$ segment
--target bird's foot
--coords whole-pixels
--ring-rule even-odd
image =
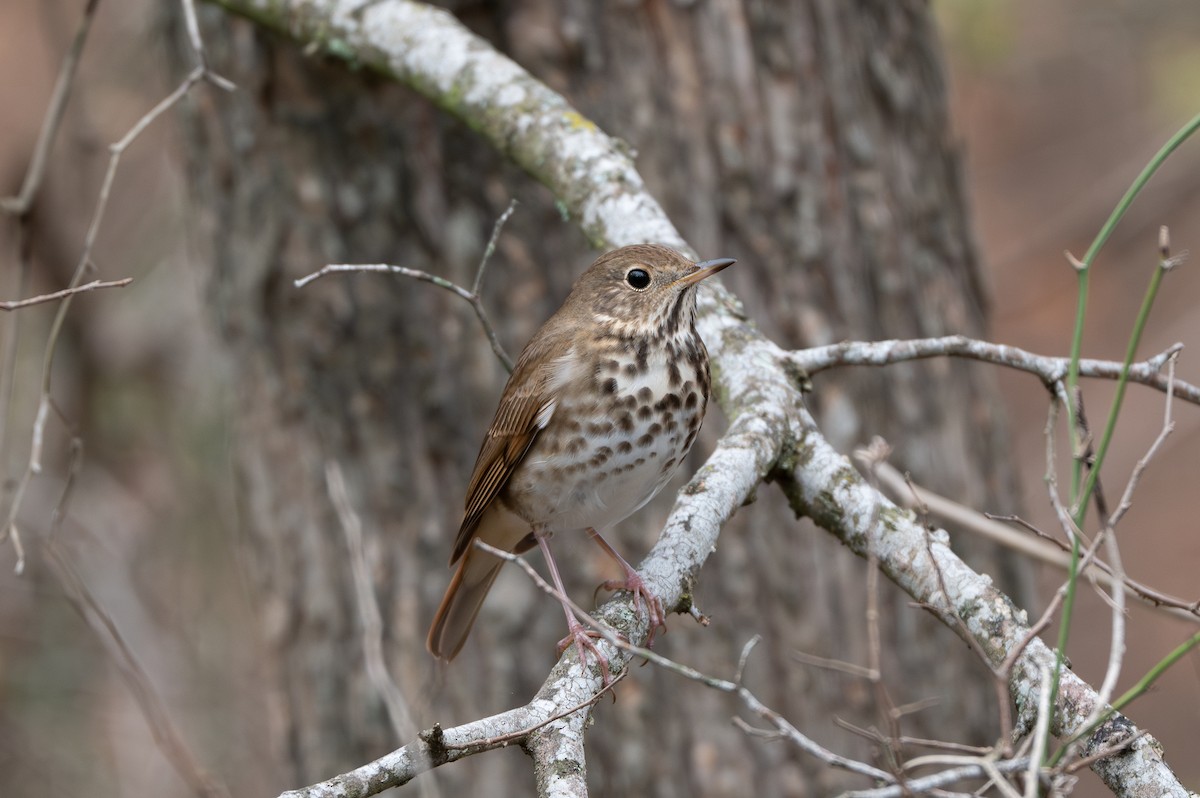
[[[602,638],[601,634],[594,630],[589,629],[570,616],[568,622],[569,634],[558,642],[556,650],[558,657],[573,643],[576,647],[581,663],[586,666],[587,660],[587,653],[590,652],[600,667],[603,686],[608,687],[612,682],[608,659],[599,650],[594,640]]]
[[[599,588],[610,591],[623,590],[632,593],[635,608],[640,604],[645,606],[648,617],[648,632],[646,646],[651,648],[655,637],[661,631],[666,633],[666,614],[662,601],[649,591],[644,581],[632,567],[625,566],[625,577],[621,580],[609,580],[601,584]]]

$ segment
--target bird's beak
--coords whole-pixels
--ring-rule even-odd
[[[721,258],[712,260],[696,263],[693,270],[672,284],[677,287],[684,288],[693,285],[717,273],[736,262],[733,258]]]

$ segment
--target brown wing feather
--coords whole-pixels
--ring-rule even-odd
[[[473,539],[481,517],[503,488],[540,432],[539,416],[553,400],[547,394],[546,388],[553,366],[540,355],[551,342],[544,334],[533,337],[543,346],[527,347],[520,357],[505,389],[495,416],[482,445],[467,492],[465,515],[453,548],[451,565],[459,560]],[[513,385],[522,386],[519,390],[512,390]]]

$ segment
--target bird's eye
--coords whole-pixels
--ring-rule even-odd
[[[646,288],[650,283],[651,278],[649,274],[645,269],[635,268],[628,271],[625,277],[627,283],[636,290],[641,290]]]

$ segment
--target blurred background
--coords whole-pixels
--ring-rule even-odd
[[[993,339],[1041,353],[1067,353],[1076,299],[1076,279],[1062,251],[1081,257],[1123,192],[1162,144],[1200,108],[1200,16],[1185,4],[987,2],[962,4],[937,4],[947,43],[955,123],[964,140],[975,222],[991,287]],[[1159,225],[1169,225],[1174,251],[1196,251],[1200,206],[1200,141],[1183,146],[1141,195],[1099,257],[1092,279],[1084,346],[1086,356],[1121,360],[1154,264]],[[1148,470],[1120,534],[1122,559],[1129,574],[1175,595],[1197,598],[1200,548],[1187,502],[1200,458],[1200,416],[1192,407],[1176,406],[1175,432]],[[1194,754],[1200,735],[1200,659],[1193,652],[1128,712],[1162,739],[1181,778],[1194,790],[1200,775]],[[1044,488],[1046,395],[1033,380],[1000,370],[999,375],[1010,421],[1028,516],[1046,530],[1055,525]],[[1139,350],[1141,358],[1185,342],[1176,375],[1193,383],[1200,375],[1200,365],[1191,353],[1200,329],[1200,273],[1188,262],[1165,282]],[[1162,427],[1164,399],[1150,391],[1130,391],[1105,471],[1110,502],[1124,490],[1126,477]],[[1191,632],[1137,603],[1130,611],[1130,636],[1122,686],[1130,684]],[[1110,608],[1094,591],[1086,591],[1069,651],[1075,669],[1092,684],[1101,681],[1109,640]],[[1093,426],[1107,415],[1113,387],[1094,380],[1086,386]],[[1058,574],[1045,574],[1045,595],[1058,584]]]
[[[123,159],[93,260],[102,278],[134,277],[132,287],[78,297],[67,322],[52,386],[57,409],[83,439],[83,462],[61,531],[84,580],[120,629],[198,757],[240,795],[271,795],[281,786],[269,767],[271,705],[260,696],[263,673],[255,586],[243,567],[229,417],[237,397],[202,310],[206,289],[195,261],[198,233],[186,188],[184,136],[174,114],[147,131]],[[992,339],[1046,354],[1067,354],[1075,304],[1075,278],[1062,252],[1083,253],[1123,190],[1162,143],[1200,108],[1200,17],[1189,0],[1141,3],[1118,0],[980,0],[933,4],[945,47],[953,125],[964,153],[972,219],[991,297]],[[97,638],[63,599],[60,584],[35,561],[21,578],[12,574],[13,551],[0,546],[0,795],[54,793],[86,783],[94,795],[187,795],[187,788],[159,753],[126,683]],[[112,143],[182,77],[152,2],[132,0],[101,5],[31,227],[39,244],[24,291],[17,267],[18,234],[10,220],[0,219],[0,292],[6,300],[61,288],[74,268]],[[1157,256],[1158,225],[1170,225],[1174,250],[1200,250],[1200,140],[1186,143],[1143,193],[1098,260],[1092,282],[1084,355],[1118,360]],[[1175,432],[1150,468],[1121,531],[1124,564],[1131,577],[1178,596],[1200,598],[1200,541],[1190,500],[1197,478],[1200,409],[1178,406]],[[5,0],[0,9],[0,194],[17,192],[60,64],[83,5],[77,0]],[[1163,743],[1170,763],[1191,789],[1200,788],[1200,659],[1191,654],[1127,713]],[[0,439],[0,462],[11,479],[27,462],[43,349],[55,306],[41,306],[0,319],[5,345],[17,347],[15,387]],[[1046,393],[1033,378],[997,370],[1027,517],[1044,529],[1054,528],[1044,489]],[[1143,357],[1184,341],[1178,377],[1199,383],[1200,277],[1193,262],[1168,276],[1141,348]],[[1110,501],[1160,429],[1162,396],[1134,387],[1106,469]],[[1195,628],[1133,603],[1122,690]],[[1106,661],[1109,623],[1105,601],[1085,589],[1069,652],[1082,678],[1098,684]],[[69,432],[52,422],[43,476],[32,480],[21,517],[43,519],[59,500],[70,465]],[[1106,414],[1110,385],[1087,385],[1093,422]],[[1046,597],[1061,576],[1032,565]],[[221,95],[210,91],[196,103],[221,103]],[[1094,783],[1083,794],[1104,794]]]

